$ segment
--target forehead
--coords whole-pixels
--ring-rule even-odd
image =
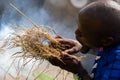
[[[79,16],[79,20],[78,27],[83,30],[86,31],[92,31],[90,32],[95,31],[99,30],[99,32],[102,28],[102,24],[100,20],[92,18],[92,17],[81,15],[83,16]]]

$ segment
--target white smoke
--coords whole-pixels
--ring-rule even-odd
[[[13,32],[13,30],[11,26],[11,24],[15,24],[19,26],[21,26],[21,24],[25,24],[29,26],[31,26],[31,23],[18,13],[13,8],[9,6],[10,1],[11,2],[18,8],[26,15],[30,18],[36,23],[39,25],[44,25],[51,26],[56,32],[56,33],[61,35],[65,37],[75,39],[74,34],[75,28],[76,30],[77,24],[76,26],[78,11],[80,11],[71,5],[69,0],[14,0],[14,2],[11,0],[3,0],[0,2],[0,6],[2,3],[3,10],[1,11],[2,13],[0,15],[0,27],[1,29],[0,34],[2,38],[9,35],[9,33]],[[9,58],[13,52],[14,52],[18,49],[11,51],[6,51],[7,55],[2,55],[0,57],[0,65],[4,65],[2,67],[6,66],[5,67],[6,69],[8,68],[10,63],[9,62]],[[12,73],[16,73],[15,72],[14,70],[10,72],[12,72]],[[3,57],[5,56],[5,58]],[[4,62],[3,60],[4,58]]]
[[[4,39],[9,36],[11,35],[9,34],[15,31],[10,27],[9,23],[8,25],[6,24],[1,24],[1,26],[2,28],[0,32],[0,36],[3,40]]]

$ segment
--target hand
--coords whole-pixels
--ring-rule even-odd
[[[69,46],[71,47],[63,52],[70,54],[74,54],[80,51],[82,47],[82,45],[77,41],[70,39],[62,38],[61,36],[57,36],[54,38],[58,41],[63,44],[66,44],[71,45]]]
[[[62,55],[64,56],[59,59],[57,57],[53,57],[49,59],[50,63],[56,66],[59,66],[61,68],[73,73],[77,73],[84,70],[83,65],[82,67],[80,60],[82,59],[80,58],[79,58],[73,55],[63,53],[65,54]]]

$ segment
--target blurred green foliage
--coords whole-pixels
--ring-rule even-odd
[[[49,75],[48,75],[44,73],[40,73],[38,74],[37,75],[37,79],[35,80],[54,80],[54,78]]]

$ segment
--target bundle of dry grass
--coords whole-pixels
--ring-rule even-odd
[[[18,12],[32,24],[33,25],[32,29],[31,27],[25,28],[27,27],[19,28],[20,27],[14,28],[15,32],[10,35],[4,42],[2,46],[0,47],[0,51],[1,51],[5,49],[6,51],[6,48],[9,49],[20,47],[23,50],[21,51],[15,52],[15,54],[13,56],[15,55],[15,58],[6,72],[6,74],[7,74],[11,67],[14,63],[17,58],[17,57],[21,59],[18,60],[18,67],[15,67],[17,72],[17,76],[16,77],[12,76],[14,80],[21,80],[20,78],[21,70],[26,64],[35,59],[35,61],[34,61],[32,66],[25,80],[29,80],[29,76],[32,71],[34,66],[38,59],[39,60],[40,60],[38,65],[38,68],[40,64],[41,66],[41,62],[40,61],[43,61],[40,59],[45,59],[49,60],[47,59],[54,57],[58,58],[61,62],[62,60],[60,59],[63,55],[60,53],[63,51],[71,47],[69,46],[71,45],[61,43],[56,40],[50,33],[52,31],[47,30],[41,26],[35,25],[37,24],[33,22],[30,18],[25,15],[11,3],[10,4],[11,8],[12,7]],[[34,80],[38,80],[37,79],[41,73],[46,72],[46,69],[48,69],[48,66],[46,66],[46,68],[42,71],[41,72],[39,75],[34,78]],[[62,80],[66,80],[68,75],[68,71],[65,76],[64,72],[63,74],[62,72],[63,77]],[[58,73],[55,77],[54,80],[57,79],[58,75],[63,71],[61,70],[60,69]],[[22,64],[20,66],[20,61],[23,60]],[[6,75],[5,74],[4,80],[6,79]],[[31,58],[30,60],[26,60],[29,58]]]
[[[10,4],[11,8],[12,7],[24,17],[29,21],[30,21],[31,24],[33,24],[33,28],[25,28],[25,27],[21,29],[17,29],[16,29],[15,33],[11,35],[13,37],[9,37],[5,42],[6,43],[2,45],[0,49],[2,49],[4,47],[9,46],[5,44],[8,43],[12,43],[12,47],[11,45],[10,48],[17,47],[21,47],[23,51],[22,50],[23,55],[22,55],[23,57],[32,58],[38,59],[40,58],[47,59],[53,56],[54,57],[60,58],[61,56],[61,51],[64,51],[67,47],[68,49],[69,45],[62,44],[54,39],[50,34],[49,31],[48,31],[40,26],[36,25],[37,24],[33,22],[30,18],[25,15],[16,7],[11,3]],[[21,31],[20,30],[23,32],[25,33],[23,34],[19,34],[17,33]]]
[[[8,49],[18,48],[20,47],[22,51],[18,51],[20,50],[14,52],[12,57],[16,57],[15,58],[6,72],[5,77],[4,75],[4,80],[6,80],[6,76],[7,76],[9,69],[10,71],[11,65],[12,67],[15,61],[16,64],[15,60],[17,61],[18,58],[18,66],[17,73],[16,78],[14,75],[14,80],[20,80],[21,70],[23,68],[32,60],[34,60],[33,64],[29,72],[28,73],[27,77],[26,75],[26,80],[29,80],[29,75],[33,72],[31,72],[33,68],[34,67],[37,60],[39,60],[38,65],[38,67],[41,63],[41,61],[45,59],[45,60],[49,60],[51,58],[55,57],[62,62],[62,60],[60,59],[63,55],[62,56],[61,52],[67,49],[68,47],[69,49],[69,45],[65,44],[62,43],[57,41],[57,40],[50,34],[54,31],[49,28],[46,28],[45,30],[44,26],[35,26],[31,27],[13,27],[14,31],[15,32],[11,33],[9,37],[5,39],[6,40],[2,42],[4,42],[0,48],[1,49],[0,51],[4,50],[6,51]],[[38,76],[36,76],[34,80],[38,80],[37,79],[41,73],[45,72],[48,68],[47,66]],[[58,77],[62,70],[61,69],[55,77],[54,80]],[[19,60],[23,60],[23,61],[21,64]]]
[[[35,27],[31,28],[30,27],[28,28],[16,29],[15,32],[10,35],[13,35],[8,38],[8,39],[11,46],[8,47],[10,48],[21,47],[22,49],[22,57],[30,58],[41,59],[41,58],[44,59],[48,59],[52,57],[55,57],[60,58],[61,56],[61,52],[68,48],[69,46],[70,45],[63,44],[57,41],[56,40],[56,39],[51,36],[50,33],[50,32],[43,28],[39,27]],[[21,30],[23,32],[22,34],[17,32]],[[5,48],[7,45],[5,47],[6,42],[4,45]]]

